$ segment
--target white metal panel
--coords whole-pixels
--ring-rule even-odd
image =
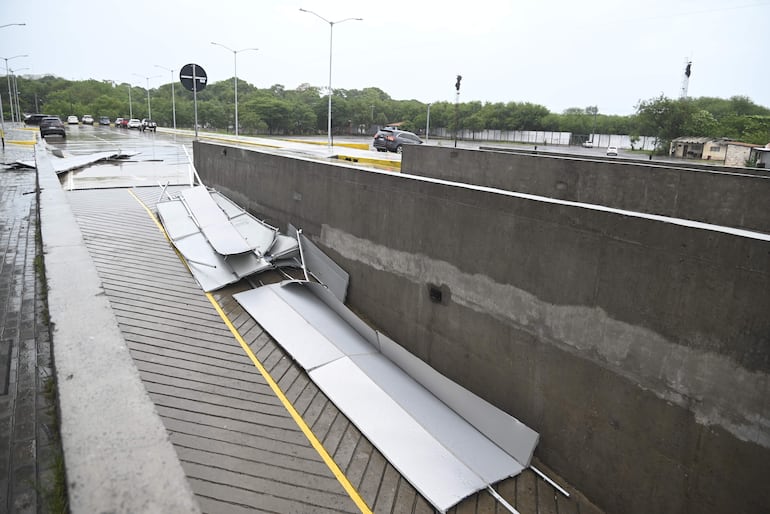
[[[445,404],[382,354],[363,356],[352,356],[351,360],[375,383],[445,447],[462,461],[487,483],[492,483],[520,473],[524,467]]]
[[[272,246],[268,250],[269,255],[273,258],[276,259],[282,258],[295,253],[298,251],[298,243],[296,238],[286,235],[280,234],[277,234]]]
[[[378,332],[380,347],[383,354],[438,398],[466,420],[525,467],[529,466],[533,454],[539,439],[539,434],[523,423],[444,376],[383,334]]]
[[[347,289],[349,280],[349,275],[319,248],[303,234],[300,234],[299,240],[301,245],[307,268],[316,278],[330,289],[341,302],[345,303]]]
[[[326,306],[312,291],[307,288],[303,282],[285,282],[262,287],[269,287],[317,331],[340,350],[342,354],[349,356],[353,355],[378,353],[378,349],[361,336],[353,327]]]
[[[203,233],[216,251],[223,255],[229,255],[247,252],[251,250],[250,246],[238,232],[204,186],[195,186],[195,187],[183,190],[181,193],[184,200],[193,217]]]
[[[159,202],[156,206],[157,211],[161,221],[170,239],[175,240],[201,231],[189,214],[186,208],[182,202],[178,200]]]
[[[262,287],[233,295],[234,299],[306,370],[310,370],[336,359],[343,357],[343,353],[331,342],[322,335],[276,293],[276,285]]]
[[[232,218],[246,211],[231,200],[221,193],[217,191],[213,191],[210,193],[212,198],[217,204],[224,212],[228,218]]]
[[[250,248],[262,255],[272,246],[277,234],[277,229],[263,223],[247,213],[243,213],[235,217],[231,218],[230,222],[236,230],[243,238],[249,244]]]
[[[202,234],[198,233],[174,241],[175,246],[185,258],[191,272],[204,291],[208,292],[218,289],[239,279],[221,255],[215,252]]]
[[[310,376],[318,386],[337,406],[367,437],[405,478],[439,511],[444,512],[466,497],[488,486],[483,480],[446,448],[348,358],[342,358],[310,371]]]

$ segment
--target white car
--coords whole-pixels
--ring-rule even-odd
[[[73,115],[69,115],[67,119],[67,123],[71,125],[77,125],[79,122],[78,117]]]
[[[142,124],[140,120],[132,118],[128,121],[127,128],[130,129],[140,129],[142,128]]]
[[[618,155],[618,151],[617,147],[613,146],[609,146],[607,149],[606,155],[611,156],[616,156]]]
[[[86,124],[93,125],[94,123],[94,118],[90,115],[83,115],[82,119],[81,120],[82,124]]]
[[[586,148],[593,148],[594,144],[593,145],[593,141],[586,141],[582,143],[582,146]]]

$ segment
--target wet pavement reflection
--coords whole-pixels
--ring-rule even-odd
[[[51,150],[59,150],[66,155],[83,155],[100,152],[113,151],[124,153],[137,153],[128,159],[92,164],[87,167],[60,175],[61,184],[68,190],[97,188],[164,185],[189,183],[190,163],[184,148],[192,158],[192,138],[179,135],[137,131],[99,126],[68,126],[66,138],[50,137],[46,140]]]

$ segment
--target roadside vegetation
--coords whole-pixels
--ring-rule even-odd
[[[456,118],[461,130],[500,130],[561,131],[581,135],[595,133],[658,137],[660,149],[667,150],[670,140],[682,136],[724,137],[762,146],[770,141],[770,109],[756,104],[746,97],[718,98],[672,99],[662,96],[638,102],[635,115],[622,116],[602,114],[595,106],[569,108],[561,113],[550,112],[545,106],[525,102],[485,103],[474,101],[460,103],[455,117],[455,103],[439,102],[430,104],[430,126],[454,131]],[[36,79],[18,78],[22,112],[37,112],[61,116],[90,114],[96,116],[147,118],[147,91],[143,88],[110,81],[71,81],[51,76]],[[295,135],[325,133],[327,126],[327,99],[322,88],[304,84],[291,91],[278,84],[262,90],[240,79],[238,83],[240,132],[244,134]],[[339,134],[355,134],[369,131],[372,127],[401,122],[404,129],[418,132],[426,128],[428,104],[413,100],[396,100],[375,86],[359,90],[334,89],[333,99],[333,130]],[[234,116],[233,79],[209,84],[198,96],[198,116],[200,125],[215,130],[232,131]],[[171,83],[150,89],[153,118],[162,126],[172,126]],[[176,118],[178,127],[192,128],[194,118],[192,94],[176,84]]]

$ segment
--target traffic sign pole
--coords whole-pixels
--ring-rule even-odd
[[[204,69],[198,65],[194,64],[187,64],[180,69],[180,81],[185,88],[193,92],[194,102],[194,113],[195,135],[196,141],[198,138],[198,121],[197,98],[197,92],[201,91],[205,88],[207,80],[207,76]]]

